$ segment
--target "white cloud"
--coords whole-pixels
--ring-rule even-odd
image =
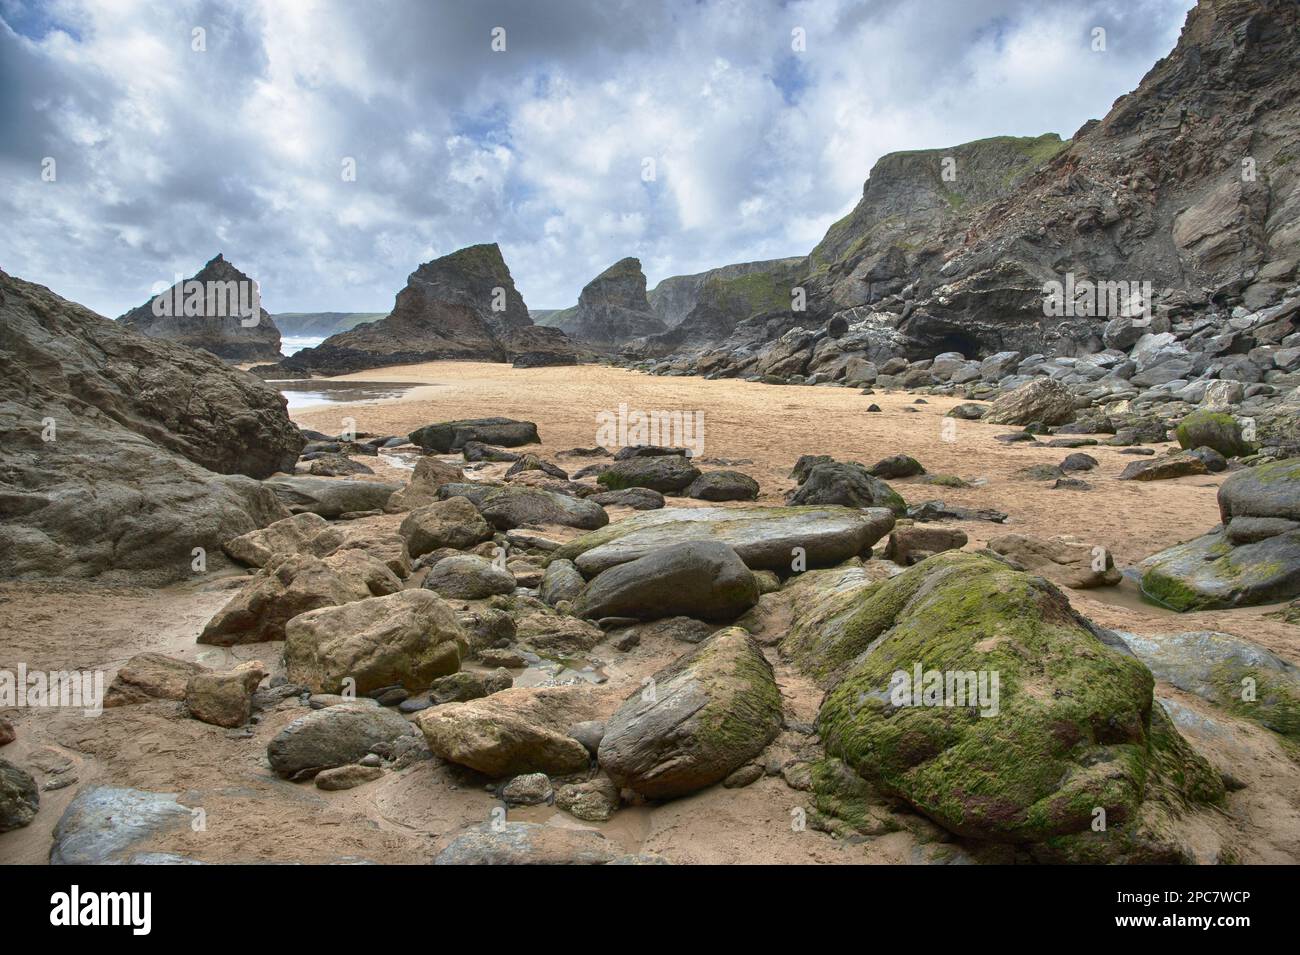
[[[871,164],[887,150],[945,146],[996,134],[1070,133],[1125,92],[1171,47],[1191,0],[892,0],[645,5],[634,0],[593,0],[542,7],[526,0],[394,5],[381,17],[345,0],[297,3],[190,0],[164,5],[136,0],[60,0],[52,5],[3,0],[0,30],[0,217],[0,266],[113,316],[145,300],[153,283],[195,269],[218,250],[259,279],[271,310],[383,310],[419,262],[473,242],[499,241],[524,298],[534,307],[567,306],[593,275],[625,255],[639,255],[651,281],[731,262],[805,253],[856,200]],[[489,30],[507,26],[508,52],[492,53]],[[40,181],[40,160],[58,159],[58,182]],[[1107,52],[1091,52],[1090,29],[1107,28]],[[357,181],[344,182],[339,165],[349,155],[357,161]],[[807,52],[791,51],[791,28],[806,30]],[[193,27],[206,29],[207,52],[191,50]],[[641,178],[647,156],[656,163],[654,181]]]

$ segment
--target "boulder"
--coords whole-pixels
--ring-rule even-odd
[[[312,512],[304,512],[275,522],[265,527],[239,536],[224,543],[223,549],[232,559],[253,567],[262,567],[274,556],[305,553],[324,558],[337,544],[333,543],[326,547],[314,546],[313,542],[331,526],[325,519]]]
[[[591,690],[583,686],[513,688],[463,703],[451,703],[423,711],[416,720],[434,755],[497,778],[536,772],[562,776],[587,769],[590,759],[582,744],[565,733],[568,726],[596,716]]]
[[[121,666],[104,695],[104,708],[150,702],[154,700],[183,700],[191,677],[205,670],[201,665],[151,652],[146,652],[132,657]]]
[[[1262,464],[1248,470],[1240,471],[1225,480],[1217,494],[1221,518],[1225,523],[1240,517],[1278,518],[1300,522],[1300,458],[1291,458]]]
[[[636,559],[671,544],[689,540],[718,540],[730,546],[751,570],[768,569],[787,574],[800,558],[810,567],[828,566],[862,553],[887,534],[895,522],[892,512],[882,508],[861,510],[832,506],[802,507],[668,508],[638,514],[562,545],[549,559],[570,559],[588,579],[610,567]]]
[[[34,779],[29,773],[7,760],[0,757],[0,834],[30,825],[39,810],[39,792]]]
[[[625,506],[637,510],[651,510],[664,507],[666,502],[663,494],[649,488],[641,488],[637,487],[616,491],[609,491],[593,494],[587,499],[603,506]]]
[[[483,518],[473,503],[465,497],[455,496],[445,500],[417,507],[404,518],[398,531],[405,540],[410,557],[416,558],[441,548],[466,549],[492,538],[492,528]]]
[[[325,518],[333,519],[345,514],[383,509],[393,493],[401,489],[399,484],[380,481],[337,479],[314,477],[285,477],[270,479],[264,482],[293,514],[311,512]]]
[[[648,798],[665,799],[686,795],[725,779],[732,771],[757,756],[778,734],[782,721],[782,701],[771,668],[757,643],[740,627],[720,631],[666,668],[655,674],[647,688],[638,688],[609,719],[597,753],[600,766],[615,782]]]
[[[926,470],[917,460],[906,454],[896,454],[881,460],[867,470],[870,475],[880,479],[887,480],[903,478],[925,474]]]
[[[547,566],[539,590],[540,599],[553,607],[561,601],[574,601],[585,586],[586,581],[571,560],[552,560]]]
[[[1203,409],[1192,412],[1174,430],[1180,447],[1187,450],[1205,447],[1211,448],[1228,458],[1247,455],[1254,449],[1243,437],[1241,425],[1237,418],[1226,412]]]
[[[398,593],[315,610],[295,616],[285,627],[286,639],[284,653],[287,678],[318,693],[341,693],[350,677],[356,694],[368,694],[377,689],[399,685],[415,693],[428,687],[435,678],[457,671],[469,644],[450,606],[428,590],[405,590]]]
[[[873,476],[861,464],[832,462],[815,465],[810,469],[804,482],[787,496],[787,504],[792,506],[811,505],[839,505],[855,508],[886,508],[898,515],[905,513],[907,505],[901,496],[883,481]]]
[[[1294,742],[1300,742],[1300,669],[1267,650],[1247,640],[1229,634],[1211,631],[1142,635],[1116,631],[1129,648],[1151,671],[1154,677],[1287,737]]]
[[[1012,534],[990,539],[987,545],[992,551],[1009,559],[1021,569],[1039,573],[1060,586],[1081,589],[1117,585],[1123,577],[1114,565],[1112,556],[1107,549],[1057,537],[1044,540],[1022,535]]]
[[[1300,595],[1300,531],[1291,531],[1234,547],[1221,527],[1195,539],[1164,550],[1145,559],[1139,565],[1142,593],[1165,606],[1180,611],[1218,609],[1267,603]]]
[[[83,789],[69,805],[55,826],[50,856],[51,865],[89,865],[122,864],[133,861],[133,849],[163,834],[191,826],[194,817],[191,809],[179,803],[175,793],[160,793],[120,787],[93,785]]]
[[[731,547],[721,541],[690,541],[669,546],[640,558],[604,570],[589,582],[574,604],[574,613],[586,618],[623,617],[651,619],[681,615],[708,620],[732,620],[757,603],[758,590],[752,573]]]
[[[648,456],[644,455],[618,461],[603,470],[597,477],[597,483],[610,490],[619,490],[636,487],[648,488],[666,494],[679,494],[701,476],[701,472],[687,458],[674,454]]]
[[[333,477],[360,474],[374,474],[373,470],[367,465],[353,460],[345,454],[325,452],[312,457],[308,469],[309,475]]]
[[[1065,424],[1075,418],[1074,397],[1065,386],[1050,378],[1038,378],[996,399],[981,419],[984,423],[1022,426],[1037,422],[1049,425]]]
[[[431,684],[429,690],[429,698],[434,705],[478,699],[509,688],[513,685],[513,679],[508,670],[500,667],[486,674],[461,671],[437,678]]]
[[[958,529],[906,525],[896,527],[890,534],[883,557],[905,567],[917,563],[935,554],[964,547],[968,540],[966,533]]]
[[[427,425],[412,432],[409,436],[411,443],[434,453],[443,454],[462,450],[468,442],[477,442],[481,444],[510,447],[541,443],[535,423],[499,417],[464,419]]]
[[[1153,458],[1135,461],[1126,466],[1119,476],[1119,480],[1151,481],[1206,474],[1210,473],[1203,460],[1191,454],[1180,454],[1159,458]]]
[[[207,624],[198,639],[199,643],[227,646],[235,644],[284,639],[285,625],[291,618],[308,611],[397,592],[402,587],[401,582],[385,565],[359,551],[349,551],[323,559],[297,554],[274,558],[245,585]]]
[[[217,726],[236,727],[245,725],[251,716],[253,693],[267,674],[259,661],[249,661],[228,672],[200,672],[190,678],[185,693],[185,703],[192,718]]]
[[[507,782],[500,790],[500,798],[508,805],[539,805],[552,802],[555,794],[549,777],[542,773],[531,773],[517,776]]]
[[[444,597],[464,600],[481,599],[497,594],[509,594],[516,588],[515,578],[509,571],[501,568],[488,559],[468,554],[444,558],[436,563],[424,580],[423,587]]]
[[[605,526],[609,519],[602,507],[588,499],[581,499],[539,488],[516,486],[496,488],[484,497],[479,505],[482,516],[494,527],[500,530],[508,530],[524,525],[540,525],[553,524],[590,530]]]
[[[407,485],[393,493],[385,505],[385,510],[391,513],[407,511],[439,501],[438,489],[446,484],[463,482],[465,478],[461,468],[426,455],[418,460]]]
[[[609,820],[618,808],[620,801],[618,787],[609,777],[602,774],[586,782],[561,785],[555,790],[555,805],[576,818],[592,822],[601,822]]]
[[[685,492],[686,496],[695,499],[715,502],[730,501],[751,501],[757,499],[760,489],[758,483],[752,478],[740,472],[728,470],[721,470],[703,473],[688,486]]]
[[[789,648],[800,665],[812,664],[827,690],[817,721],[825,749],[882,792],[901,799],[954,834],[971,839],[1022,844],[1042,860],[1103,862],[1190,859],[1192,851],[1169,834],[1169,820],[1224,797],[1220,776],[1184,742],[1154,699],[1151,672],[1074,612],[1061,592],[1043,578],[1017,571],[992,558],[964,552],[942,553],[888,580],[850,591],[813,641]],[[1105,810],[1106,830],[1093,831],[1096,808]]]
[[[402,737],[415,734],[415,727],[395,712],[372,704],[353,702],[315,710],[291,722],[272,739],[267,747],[267,754],[272,770],[281,777],[295,781],[311,777],[321,770],[357,762],[378,743],[391,743]]]

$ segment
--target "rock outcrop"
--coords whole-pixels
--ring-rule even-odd
[[[219,253],[195,275],[174,285],[117,319],[120,323],[143,335],[206,350],[230,362],[276,362],[280,360],[281,333],[271,316],[260,305],[260,295],[255,282],[229,262]]]
[[[577,360],[572,346],[559,330],[535,327],[496,243],[468,247],[424,264],[409,276],[406,287],[398,293],[393,310],[387,317],[329,337],[317,347],[301,350],[280,363],[286,369],[333,375],[370,368],[451,359],[503,362],[523,359],[523,364],[567,364]]]
[[[292,466],[305,441],[287,417],[283,398],[255,378],[231,368],[215,356],[166,341],[147,338],[38,286],[0,273],[0,494],[6,518],[0,528],[0,577],[117,576],[134,584],[161,583],[191,576],[198,547],[211,567],[221,565],[223,543],[288,515],[273,493],[255,479]]]
[[[586,285],[580,293],[578,304],[549,316],[548,323],[563,330],[571,338],[603,348],[618,346],[632,339],[665,332],[668,327],[653,312],[646,295],[646,281],[639,259],[629,257],[616,262]]]

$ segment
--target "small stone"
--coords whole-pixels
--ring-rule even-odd
[[[500,796],[508,805],[538,805],[551,802],[555,796],[549,777],[543,773],[531,773],[514,777],[502,787]]]
[[[755,763],[750,763],[738,768],[723,780],[723,788],[743,788],[750,785],[763,777],[764,773],[763,767]]]
[[[323,770],[316,775],[315,782],[319,789],[330,791],[346,790],[380,778],[383,774],[382,768],[373,765],[352,764]]]

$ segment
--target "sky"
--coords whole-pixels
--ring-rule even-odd
[[[736,262],[806,254],[856,202],[874,161],[888,151],[949,146],[994,135],[1070,134],[1101,115],[1173,47],[1192,0],[664,0],[373,0],[0,0],[0,268],[113,317],[146,301],[156,286],[193,273],[218,252],[258,281],[269,311],[385,311],[418,264],[470,244],[498,241],[524,300],[533,308],[568,307],[589,279],[625,255],[640,257],[649,282]]]

